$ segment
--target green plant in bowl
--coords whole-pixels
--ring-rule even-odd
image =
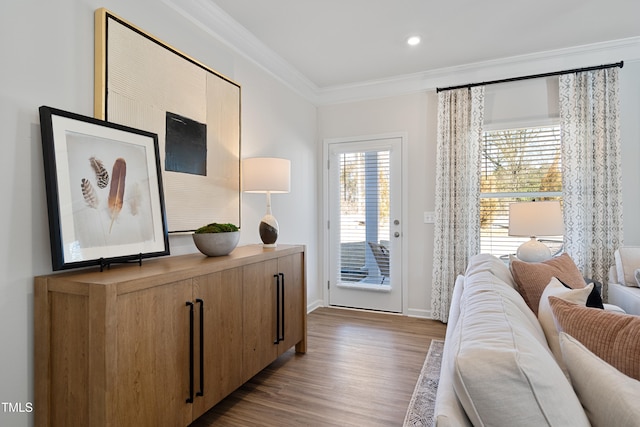
[[[221,256],[228,255],[237,246],[240,235],[240,231],[238,227],[233,224],[227,223],[211,223],[197,229],[192,236],[195,244],[200,252],[208,256]]]
[[[212,223],[201,227],[195,231],[196,234],[207,233],[213,233],[234,232],[239,231],[239,228],[233,224],[229,223]]]

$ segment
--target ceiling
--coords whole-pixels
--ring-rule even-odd
[[[212,6],[216,6],[265,45],[319,89],[349,85],[504,58],[568,48],[640,36],[640,0],[542,0],[530,1],[494,0],[204,0]],[[420,35],[423,43],[414,47],[407,46],[406,40],[409,35]]]

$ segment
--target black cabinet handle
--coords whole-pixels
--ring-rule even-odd
[[[274,345],[279,343],[280,329],[280,277],[277,273],[273,276],[276,280],[276,333],[276,337],[274,341]]]
[[[285,286],[284,273],[279,273],[280,279],[281,277],[280,284],[282,288],[280,295],[281,299],[281,303],[280,312],[281,319],[280,323],[282,335],[278,337],[279,341],[284,341],[285,335]]]
[[[204,303],[203,299],[198,298],[195,302],[200,304],[200,328],[199,332],[200,346],[199,350],[200,366],[199,378],[200,384],[200,391],[196,393],[196,396],[204,396]]]
[[[186,400],[186,403],[193,403],[194,399],[194,304],[188,300],[185,305],[188,306],[190,310],[189,315],[189,326],[190,324],[189,333],[189,390],[190,388],[189,396]]]

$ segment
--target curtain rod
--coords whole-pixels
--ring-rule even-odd
[[[512,82],[516,81],[555,76],[565,74],[604,69],[617,67],[622,68],[624,63],[623,60],[617,63],[581,68],[561,71],[538,74],[518,77],[496,80],[478,83],[467,84],[436,89],[436,93],[443,91],[465,88],[502,83]]]

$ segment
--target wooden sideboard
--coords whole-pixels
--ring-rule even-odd
[[[304,246],[279,245],[274,249],[263,249],[261,245],[237,247],[229,256],[211,258],[196,254],[147,260],[140,265],[115,265],[101,273],[95,269],[73,271],[37,277],[34,284],[35,422],[37,426],[186,426],[294,345],[297,352],[306,353],[306,266]]]

